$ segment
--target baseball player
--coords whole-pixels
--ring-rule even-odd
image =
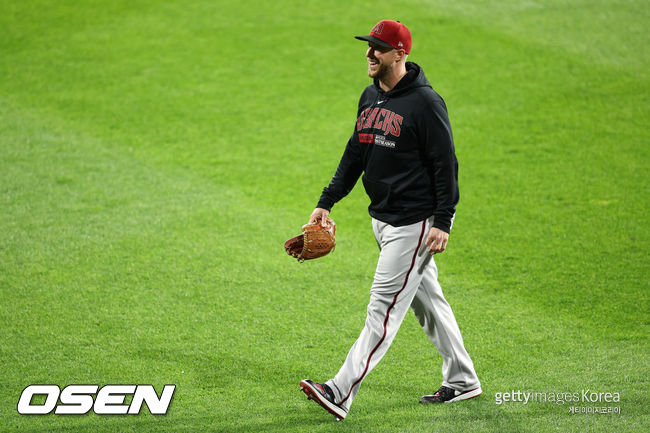
[[[410,307],[442,357],[443,385],[433,394],[421,397],[420,403],[454,402],[476,397],[482,392],[472,361],[466,350],[454,315],[443,295],[433,254],[444,252],[446,248],[459,196],[457,171],[458,167],[446,106],[442,98],[433,90],[420,66],[406,60],[412,45],[410,30],[398,21],[382,20],[373,27],[369,35],[355,37],[368,43],[367,51],[368,75],[374,82],[363,91],[359,101],[356,125],[335,173],[328,186],[324,188],[317,206],[310,217],[310,222],[320,221],[326,224],[332,206],[350,192],[360,176],[371,202],[369,206],[373,230],[380,252],[369,301],[365,325],[336,376],[320,384],[306,378],[300,382],[301,390],[340,420],[345,418],[363,380],[385,355]]]

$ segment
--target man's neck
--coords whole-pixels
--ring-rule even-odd
[[[383,79],[379,79],[379,85],[382,90],[386,92],[392,90],[407,73],[406,66],[402,63],[397,64],[391,74],[387,77]]]

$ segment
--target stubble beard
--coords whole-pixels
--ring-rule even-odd
[[[369,76],[374,79],[376,79],[383,82],[388,77],[389,77],[392,71],[392,65],[380,64],[378,69],[373,75],[373,73],[369,71]]]

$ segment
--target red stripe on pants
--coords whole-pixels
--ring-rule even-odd
[[[390,316],[390,312],[396,303],[398,297],[407,285],[410,274],[414,267],[416,260],[418,251],[421,245],[426,226],[426,219],[422,223],[422,229],[419,237],[418,244],[414,252],[409,270],[408,270],[403,284],[400,290],[395,295],[391,303],[386,312],[386,315],[383,324],[383,334],[379,341],[369,355],[366,364],[366,366],[360,378],[355,381],[351,387],[348,393],[339,404],[343,404],[349,397],[354,387],[362,381],[366,374],[372,357],[384,340],[387,332],[387,324]]]

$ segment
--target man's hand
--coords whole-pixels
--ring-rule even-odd
[[[316,221],[320,221],[322,226],[325,227],[329,227],[329,211],[325,209],[319,208],[315,208],[310,217],[309,222],[310,224],[316,222]]]
[[[448,240],[449,234],[437,228],[432,227],[429,232],[425,243],[428,249],[427,249],[430,254],[434,254],[443,252],[446,248]]]
[[[331,231],[332,235],[335,235],[336,231],[336,224],[329,216],[329,211],[325,209],[320,208],[316,208],[312,213],[309,220],[309,224],[316,223],[314,222],[320,221],[321,226]]]

